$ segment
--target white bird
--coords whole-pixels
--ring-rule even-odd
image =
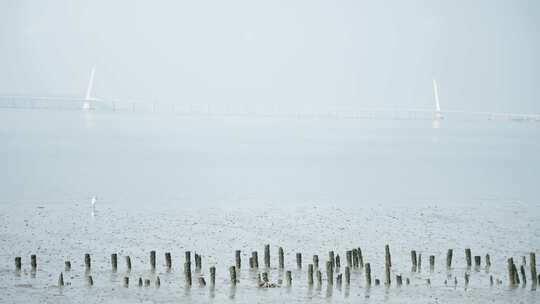
[[[92,207],[95,207],[95,204],[97,200],[97,197],[95,196],[93,196],[91,200]]]

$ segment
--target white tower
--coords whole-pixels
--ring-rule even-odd
[[[92,108],[91,102],[92,100],[91,93],[93,85],[95,70],[95,66],[94,66],[91,71],[90,78],[87,89],[86,94],[83,105],[83,110],[91,110]]]
[[[434,119],[437,120],[442,119],[443,117],[441,111],[439,99],[439,93],[437,81],[434,78],[433,80],[433,88],[435,103]]]

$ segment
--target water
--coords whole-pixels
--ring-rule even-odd
[[[513,255],[520,266],[522,256],[533,250],[540,255],[540,204],[537,183],[539,169],[540,125],[535,123],[442,120],[439,129],[433,129],[431,121],[356,120],[207,117],[189,117],[160,114],[60,112],[56,111],[0,110],[0,184],[0,302],[113,303],[190,301],[203,303],[304,302],[387,302],[391,303],[538,302],[537,292],[528,288],[508,289],[505,257]],[[411,278],[411,286],[366,289],[362,270],[353,271],[351,287],[331,290],[307,287],[305,269],[315,253],[325,262],[329,250],[337,251],[345,264],[345,250],[360,246],[373,269],[373,276],[382,279],[385,243],[392,245],[393,273]],[[272,244],[272,264],[277,265],[277,246],[284,246],[286,268],[293,270],[293,288],[256,289],[256,273],[247,270],[249,252],[258,250],[261,265],[265,243]],[[203,274],[208,282],[208,265],[217,265],[217,288],[184,288],[182,270],[184,250],[194,250],[203,254]],[[463,248],[471,247],[474,255],[492,255],[491,270],[465,268]],[[242,249],[244,266],[237,289],[229,289],[227,268],[234,263],[234,249]],[[39,270],[34,279],[26,270],[18,277],[13,270],[13,257],[23,256],[23,269],[28,270],[30,253],[38,253]],[[87,251],[93,255],[95,287],[84,287],[83,256]],[[73,261],[73,270],[63,278],[73,284],[61,290],[54,286],[67,258]],[[422,253],[424,269],[419,273],[411,273],[409,252],[412,248]],[[161,289],[134,287],[138,277],[154,279],[159,273],[162,283]],[[132,256],[131,288],[123,289],[124,255]],[[158,250],[158,273],[148,272],[149,250]],[[447,248],[454,248],[454,268],[449,274],[443,266]],[[167,274],[162,267],[165,250],[173,253],[173,271]],[[111,274],[108,257],[114,252],[119,252],[119,273]],[[295,252],[303,252],[304,271],[295,270]],[[489,274],[504,281],[502,285],[489,286]],[[429,271],[428,255],[436,255],[435,271]],[[464,272],[472,273],[469,288],[463,286]],[[270,278],[274,281],[281,277],[278,269],[271,269]],[[90,204],[94,194],[98,198],[94,213]],[[453,276],[458,278],[458,287],[453,287]],[[431,287],[424,282],[431,278]]]

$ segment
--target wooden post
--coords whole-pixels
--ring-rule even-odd
[[[471,250],[470,248],[466,248],[465,251],[466,261],[467,267],[471,267],[472,265],[471,254]]]
[[[237,282],[236,271],[235,266],[231,266],[229,267],[230,281],[233,286],[235,286]]]
[[[474,256],[475,265],[476,267],[480,267],[481,265],[481,256]]]
[[[145,287],[149,287],[150,285],[150,280],[149,279],[145,279],[144,284],[145,282]]]
[[[249,257],[249,263],[250,269],[253,269],[254,267],[253,257]]]
[[[31,269],[32,271],[36,271],[37,267],[37,256],[34,254],[32,254],[31,257]]]
[[[314,255],[313,258],[313,260],[314,268],[317,269],[319,268],[319,259],[318,255]]]
[[[412,271],[415,272],[417,268],[417,254],[415,250],[412,250],[411,253],[411,259],[412,267]]]
[[[358,248],[357,250],[356,248],[352,250],[352,258],[353,266],[354,268],[358,268]]]
[[[514,271],[514,267],[513,258],[511,257],[507,259],[507,268],[509,281],[509,285],[511,286],[515,286],[516,284],[515,276]]]
[[[430,267],[431,270],[434,270],[435,262],[435,257],[434,255],[430,255],[429,259]]]
[[[525,269],[524,265],[521,265],[520,268],[521,278],[522,278],[521,280],[523,285],[525,286],[527,282],[526,276]]]
[[[374,280],[375,286],[379,286],[380,284],[380,280],[378,279],[376,279]]]
[[[240,270],[241,268],[241,250],[236,250],[235,253],[236,269]]]
[[[296,253],[296,258],[297,268],[300,269],[302,268],[302,257],[301,253]]]
[[[317,270],[316,274],[317,282],[318,286],[320,287],[322,284],[322,274],[320,270]]]
[[[387,261],[385,264],[385,285],[390,286],[391,282],[391,279],[390,274],[391,276],[390,267],[391,267]]]
[[[386,246],[385,244],[385,264],[386,264],[390,267],[392,266],[390,250],[388,243]]]
[[[91,268],[91,259],[90,254],[86,253],[85,256],[85,267],[86,271],[89,271]]]
[[[494,276],[490,275],[490,286],[493,286],[494,282],[493,277]]]
[[[452,262],[453,253],[453,249],[448,249],[446,259],[446,266],[448,269],[451,268]]]
[[[314,269],[314,265],[312,264],[308,264],[308,285],[313,285],[314,280],[313,275]]]
[[[406,278],[406,285],[409,285],[410,283],[410,279],[408,278]]]
[[[396,275],[396,282],[397,286],[401,286],[402,284],[402,276],[400,275]]]
[[[170,271],[172,267],[172,263],[171,254],[170,252],[166,252],[165,254],[165,258],[166,268],[169,272]]]
[[[150,250],[150,267],[152,271],[154,271],[156,267],[156,253],[153,249],[151,252]]]
[[[278,252],[278,259],[279,269],[283,269],[284,267],[284,251],[282,247],[279,247]]]
[[[115,253],[111,254],[111,262],[112,272],[116,272],[117,270],[117,255],[118,254]]]
[[[334,251],[329,251],[329,260],[331,263],[333,268],[335,268],[335,256]]]
[[[15,257],[15,269],[17,272],[21,271],[22,266],[22,262],[21,257]]]
[[[368,286],[371,285],[372,281],[371,276],[371,270],[370,263],[366,263],[365,266],[365,271],[366,283]]]
[[[486,268],[490,268],[491,264],[490,255],[488,254],[486,254],[485,259]]]
[[[143,285],[143,281],[141,277],[139,277],[138,283],[138,287],[142,287]]]
[[[512,270],[516,284],[520,284],[519,274],[517,268],[518,267],[514,264],[512,264]]]
[[[87,284],[88,286],[92,286],[93,284],[93,279],[91,275],[87,276]]]
[[[345,277],[346,285],[350,285],[350,268],[351,267],[347,266],[345,268]]]
[[[161,283],[160,281],[160,277],[158,275],[156,278],[155,284],[156,288],[159,288]]]
[[[187,258],[186,261],[184,264],[184,272],[186,285],[189,287],[192,285],[192,278],[191,267],[191,263]]]
[[[335,265],[338,272],[339,270],[339,269],[341,266],[341,260],[339,254],[337,254],[335,260]]]
[[[327,283],[329,285],[333,285],[333,270],[332,263],[331,261],[327,261],[326,265]]]
[[[530,268],[531,278],[533,286],[537,284],[538,282],[536,266],[536,257],[534,252],[530,252],[529,257],[530,255]]]
[[[253,264],[254,268],[258,268],[259,267],[258,258],[258,253],[257,251],[253,251],[252,254]]]
[[[211,266],[213,267],[210,267],[210,284],[213,286],[215,286],[216,267],[215,266]]]
[[[419,252],[418,257],[418,271],[421,271],[422,260],[422,256]]]
[[[123,278],[124,286],[124,287],[128,288],[129,286],[129,276],[128,278],[127,276]]]
[[[465,286],[468,286],[469,284],[469,274],[467,273],[466,272],[464,276],[465,282]]]
[[[268,283],[269,281],[269,279],[268,272],[263,272],[262,274],[262,278],[263,282]]]
[[[131,261],[130,256],[126,256],[125,258],[127,271],[130,272],[131,270]]]
[[[270,245],[268,244],[266,245],[265,246],[264,258],[265,266],[266,268],[270,268]]]
[[[58,280],[58,285],[59,287],[63,287],[64,285],[63,273],[60,273]]]
[[[286,281],[288,286],[291,286],[292,284],[292,272],[290,271],[286,271]]]
[[[338,274],[336,278],[336,282],[339,288],[340,287],[341,289],[342,283],[342,274],[340,274],[342,273]]]
[[[346,255],[347,265],[350,269],[351,268],[353,267],[352,262],[352,251],[350,250],[348,251],[346,251]]]
[[[69,261],[65,261],[65,271],[71,271],[71,262]]]
[[[359,267],[362,267],[363,269],[364,265],[363,256],[362,251],[360,247],[358,247],[357,250],[358,257],[358,261]]]
[[[185,251],[185,262],[187,262],[191,263],[191,252],[189,251]]]

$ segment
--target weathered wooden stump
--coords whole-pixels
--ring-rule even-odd
[[[341,266],[341,259],[338,253],[335,258],[335,263],[336,271],[340,271],[339,270]]]
[[[365,273],[366,283],[368,286],[371,285],[372,281],[371,274],[371,270],[370,263],[366,263],[365,266]]]
[[[412,250],[411,253],[411,258],[412,270],[414,273],[417,269],[417,254],[415,250]]]
[[[237,278],[235,266],[231,266],[229,267],[230,281],[233,286],[236,286],[237,282]]]
[[[123,283],[124,287],[128,288],[129,286],[129,276],[128,278],[127,276],[123,278]]]
[[[240,270],[241,268],[241,250],[236,250],[235,253],[235,261],[236,269]]]
[[[491,266],[491,262],[490,255],[488,254],[485,255],[485,260],[486,268],[490,268]]]
[[[69,261],[65,261],[65,266],[64,270],[67,271],[71,271],[71,262]]]
[[[58,285],[59,287],[63,287],[64,285],[63,273],[60,273],[58,280]]]
[[[252,254],[253,266],[254,268],[258,268],[259,267],[258,258],[258,253],[257,251],[253,251]]]
[[[352,250],[348,250],[347,252],[346,250],[346,257],[347,265],[350,269],[351,268],[353,267],[352,260]]]
[[[267,244],[264,249],[265,250],[264,254],[264,258],[265,266],[266,268],[270,268],[270,246],[271,245]]]
[[[156,267],[156,251],[152,250],[151,252],[150,250],[150,267],[152,271],[154,271]]]
[[[446,257],[446,266],[448,269],[451,268],[452,262],[453,253],[453,249],[448,249]]]
[[[139,277],[138,283],[138,287],[142,287],[143,285],[143,281],[141,277]]]
[[[15,257],[15,269],[17,272],[21,271],[22,265],[22,261],[21,257]]]
[[[521,265],[520,268],[521,277],[521,281],[524,286],[527,284],[527,281],[525,269],[524,265]]]
[[[388,243],[387,245],[386,243],[385,248],[385,264],[386,264],[390,267],[392,266],[390,250]]]
[[[314,281],[314,276],[313,278],[314,272],[314,265],[312,264],[308,264],[308,285],[313,285]]]
[[[313,255],[313,264],[315,269],[318,269],[319,267],[319,259],[318,255]]]
[[[397,286],[402,286],[402,276],[400,275],[396,275],[396,282]]]
[[[155,286],[157,288],[159,288],[161,283],[160,278],[159,276],[156,277]]]
[[[131,260],[130,256],[127,256],[125,257],[126,265],[127,272],[130,272],[132,267]]]
[[[481,265],[481,256],[474,256],[475,266],[475,267],[479,268]]]
[[[431,270],[433,271],[435,266],[435,257],[434,255],[430,255],[429,257],[430,269]]]
[[[471,267],[472,265],[471,253],[471,249],[470,248],[466,248],[465,251],[466,263],[467,267]]]
[[[210,276],[210,282],[211,286],[215,286],[216,269],[216,268],[217,267],[213,266],[209,268]]]
[[[112,272],[116,272],[117,270],[117,255],[118,254],[115,253],[111,254],[111,262]]]
[[[86,271],[89,271],[91,268],[91,259],[90,254],[86,253],[84,258],[85,266]]]
[[[188,287],[192,286],[192,276],[191,267],[191,263],[187,258],[186,261],[184,264],[184,270],[185,282]]]
[[[144,283],[145,287],[149,287],[151,282],[150,279],[145,279]]]
[[[284,251],[282,247],[279,247],[278,252],[278,263],[279,269],[284,269]]]
[[[350,268],[351,267],[347,266],[345,268],[344,274],[345,272],[345,279],[346,285],[350,285]]]
[[[286,282],[288,286],[291,286],[292,284],[292,272],[290,271],[286,271],[285,275],[286,279]]]
[[[513,258],[511,257],[507,259],[507,267],[509,283],[510,286],[515,286],[516,284],[516,276],[514,272],[515,267],[514,265]]]
[[[335,255],[334,251],[329,251],[328,256],[329,256],[329,260],[331,263],[333,268],[335,268]]]
[[[87,281],[87,285],[89,286],[93,286],[93,279],[91,275],[90,275],[86,277]]]
[[[319,270],[318,269],[316,273],[317,283],[317,284],[319,288],[322,284],[322,272]]]
[[[326,266],[327,284],[329,285],[333,285],[333,269],[331,260],[326,262]]]
[[[359,267],[362,267],[363,269],[364,265],[363,256],[362,251],[360,247],[357,248],[358,259],[358,263]]]
[[[171,254],[170,252],[166,252],[165,255],[165,259],[166,267],[167,271],[170,271],[172,267],[172,261]]]
[[[532,283],[534,285],[538,284],[537,270],[536,267],[536,257],[534,252],[530,252],[529,257],[530,255],[530,264],[529,262],[530,267],[530,271],[531,275]]]
[[[37,256],[34,254],[32,254],[31,257],[31,269],[32,271],[36,271],[37,267]]]
[[[302,254],[300,253],[296,253],[296,260],[297,268],[300,269],[302,268]]]

